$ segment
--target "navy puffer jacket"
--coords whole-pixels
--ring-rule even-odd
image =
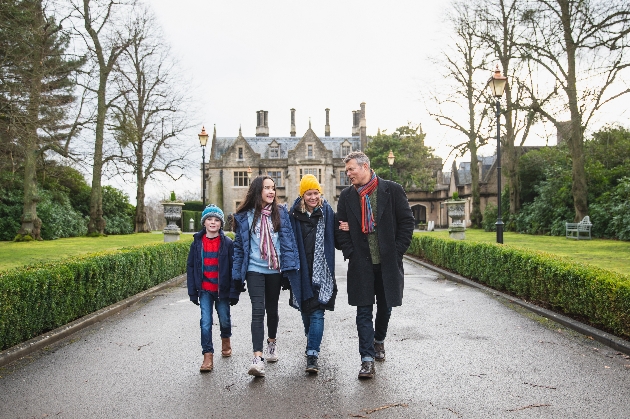
[[[233,280],[232,275],[234,245],[232,240],[224,234],[223,230],[219,231],[221,241],[218,260],[219,278],[219,290],[218,294],[220,299],[238,299],[242,288],[242,284]],[[205,233],[205,229],[194,234],[187,261],[187,279],[188,293],[191,301],[198,301],[199,294],[202,289],[202,238]]]

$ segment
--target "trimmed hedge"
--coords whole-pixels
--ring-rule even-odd
[[[426,260],[433,264],[447,269],[496,289],[573,317],[626,339],[630,337],[630,277],[625,275],[565,259],[543,252],[522,250],[503,245],[441,239],[425,235],[414,234],[408,253]]]
[[[14,269],[0,272],[0,351],[8,348],[94,312],[184,273],[185,273],[190,242],[174,242],[125,248],[115,251],[99,253],[40,265]]]

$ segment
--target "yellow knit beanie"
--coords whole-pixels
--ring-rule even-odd
[[[308,175],[304,175],[300,182],[299,192],[300,198],[309,190],[313,189],[317,189],[320,193],[323,193],[320,185],[315,176],[311,174],[306,174]]]

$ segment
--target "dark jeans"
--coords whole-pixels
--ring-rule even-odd
[[[253,349],[254,352],[262,352],[264,343],[264,323],[265,311],[267,315],[267,321],[268,337],[272,339],[276,338],[279,319],[278,310],[278,304],[280,293],[282,276],[280,273],[274,274],[265,274],[248,271],[246,277],[247,286],[252,306],[252,314],[251,329]]]
[[[375,320],[373,324],[373,305],[363,306],[357,306],[356,322],[359,340],[359,351],[363,361],[373,361],[375,357],[374,340],[384,341],[387,333],[388,325],[391,314],[392,308],[387,306],[382,279],[381,264],[373,265],[373,269],[375,281],[374,285],[377,309]]]

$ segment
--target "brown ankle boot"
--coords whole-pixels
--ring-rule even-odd
[[[200,372],[208,372],[212,371],[213,367],[213,353],[205,353],[203,362],[200,368]]]
[[[232,354],[231,346],[230,342],[230,338],[229,337],[227,338],[222,338],[222,356],[225,357],[230,357]]]

